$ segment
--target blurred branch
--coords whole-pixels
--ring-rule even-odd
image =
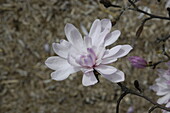
[[[159,42],[157,43],[164,42],[170,38],[170,35],[169,35],[167,36],[166,36],[162,38],[157,38],[157,40],[155,41]]]
[[[150,113],[156,109],[157,108],[159,107],[156,105],[152,106],[149,110],[148,113]]]
[[[150,113],[156,108],[158,108],[168,111],[170,111],[170,108],[164,107],[164,106],[157,103],[152,100],[146,96],[142,94],[131,89],[130,89],[121,83],[117,83],[121,88],[122,92],[123,92],[119,98],[117,102],[116,113],[119,113],[119,108],[121,100],[128,94],[130,94],[135,95],[144,99],[148,101],[154,105],[155,106],[157,107],[153,108],[152,107],[149,111],[149,113]]]
[[[144,11],[138,8],[133,1],[129,0],[128,0],[130,4],[133,4],[131,5],[135,8],[127,8],[130,10],[136,11],[144,14],[150,16],[151,19],[155,19],[153,18],[157,19],[168,20],[170,20],[170,17],[167,17],[155,15]]]

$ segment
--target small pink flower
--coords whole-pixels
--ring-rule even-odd
[[[145,68],[147,65],[147,61],[144,59],[138,56],[132,56],[128,58],[128,59],[132,65],[133,67],[140,68]]]
[[[114,47],[110,49],[105,49],[107,48],[105,47],[110,45],[116,41],[120,35],[120,31],[118,30],[114,31],[110,33],[111,27],[112,27],[111,22],[110,20],[106,19],[101,19],[103,20],[96,19],[93,23],[91,28],[89,34],[83,37],[82,39],[82,36],[75,26],[71,24],[66,24],[65,29],[65,33],[68,41],[64,40],[63,40],[59,43],[53,43],[53,48],[54,52],[59,56],[53,56],[48,58],[45,62],[46,65],[50,68],[54,70],[55,70],[51,75],[52,79],[57,80],[62,80],[66,79],[69,75],[76,72],[81,71],[84,73],[82,81],[83,86],[95,85],[98,81],[95,76],[93,71],[95,70],[99,72],[103,77],[115,83],[119,82],[124,81],[124,73],[121,71],[112,66],[106,65],[114,62],[118,60],[117,59],[122,57],[128,54],[132,48],[130,45],[119,45]]]

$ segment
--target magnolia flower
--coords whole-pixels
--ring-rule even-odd
[[[82,81],[83,86],[95,85],[98,81],[95,76],[93,71],[95,70],[100,73],[103,77],[115,83],[119,82],[124,81],[125,77],[123,72],[113,67],[105,64],[109,64],[114,62],[118,60],[117,59],[122,57],[128,54],[132,48],[130,45],[118,45],[110,49],[105,49],[107,48],[105,47],[110,45],[116,41],[120,35],[120,31],[116,30],[110,33],[111,27],[112,27],[111,22],[110,20],[106,19],[101,20],[97,19],[93,22],[93,23],[89,33],[83,38],[79,31],[78,31],[76,27],[71,24],[66,24],[65,29],[65,33],[68,41],[64,40],[63,40],[59,43],[53,43],[53,48],[54,52],[59,56],[53,56],[48,58],[45,62],[47,66],[55,71],[51,73],[52,80],[53,79],[58,81],[66,79],[69,75],[76,72],[81,71],[84,73]]]
[[[160,69],[158,71],[159,78],[156,79],[156,84],[152,86],[151,85],[151,89],[155,91],[158,96],[162,96],[164,97],[159,98],[157,102],[160,104],[167,104],[170,100],[170,69],[166,70]]]
[[[170,100],[166,105],[165,107],[170,108]],[[170,113],[169,111],[163,110],[162,109],[163,113]]]

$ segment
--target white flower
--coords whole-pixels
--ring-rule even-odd
[[[165,107],[170,108],[170,100],[166,105]],[[163,113],[170,113],[169,111],[163,110],[162,109]]]
[[[158,73],[159,77],[159,78],[156,79],[156,84],[152,86],[151,85],[151,89],[155,91],[158,96],[164,96],[160,98],[159,98],[157,102],[160,104],[165,104],[169,102],[170,100],[170,70],[166,70],[160,69],[158,70],[159,74]]]
[[[86,37],[85,35],[83,40],[82,36],[75,26],[71,24],[66,24],[65,29],[65,33],[68,41],[64,40],[63,40],[59,43],[53,43],[53,48],[55,52],[58,56],[53,56],[48,58],[45,62],[46,65],[50,68],[54,70],[55,70],[51,75],[52,79],[57,80],[63,80],[67,78],[70,74],[77,72],[81,70],[84,73],[82,81],[83,85],[86,86],[93,85],[97,83],[98,81],[95,76],[93,72],[95,70],[101,74],[102,76],[111,81],[115,83],[119,82],[124,81],[125,77],[123,72],[113,67],[105,64],[109,64],[115,62],[119,58],[124,56],[128,54],[132,48],[130,45],[118,45],[110,49],[105,49],[107,48],[105,47],[110,45],[116,41],[120,35],[120,31],[118,30],[114,31],[110,33],[111,27],[112,27],[111,22],[110,20],[106,19],[101,19],[103,20],[96,19],[93,23],[89,33]]]

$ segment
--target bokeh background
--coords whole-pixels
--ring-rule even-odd
[[[51,70],[46,67],[44,63],[47,58],[55,55],[51,47],[53,42],[59,42],[60,39],[66,39],[64,32],[64,27],[66,23],[73,23],[80,31],[83,34],[86,30],[89,31],[91,25],[94,20],[98,18],[100,19],[107,18],[111,19],[114,23],[115,18],[119,15],[120,11],[114,8],[106,8],[96,0],[0,0],[0,113],[115,113],[116,103],[121,91],[119,86],[99,76],[100,83],[89,87],[84,87],[81,82],[82,76],[81,72],[72,75],[67,79],[63,81],[53,81],[50,77]],[[119,44],[127,44],[134,45],[133,51],[127,56],[120,59],[112,65],[126,73],[126,79],[124,83],[129,87],[135,90],[133,84],[134,80],[138,80],[142,89],[144,94],[156,101],[159,98],[149,88],[154,82],[154,81],[157,76],[157,70],[148,68],[144,69],[134,69],[127,60],[128,56],[136,55],[145,58],[148,62],[151,61],[155,62],[165,58],[160,52],[162,43],[156,43],[156,39],[168,35],[170,30],[170,21],[162,20],[151,20],[147,22],[141,35],[136,41],[134,41],[136,32],[142,21],[146,16],[136,12],[130,11],[126,11],[116,23],[111,30],[120,30],[122,34],[117,42],[110,47]],[[120,107],[120,113],[126,113],[129,107],[134,107],[134,113],[147,113],[147,110],[151,107],[150,103],[136,96],[128,95],[123,100]],[[142,9],[147,10],[154,14],[168,16],[166,8],[166,4],[168,0],[162,0],[159,2],[156,0],[141,0],[136,4]],[[128,4],[127,0],[112,0],[112,2],[124,6]],[[170,53],[169,45],[170,46],[169,41],[166,41],[166,51]],[[161,68],[165,67],[163,63],[156,68]],[[160,113],[160,110],[155,110],[154,113]]]

